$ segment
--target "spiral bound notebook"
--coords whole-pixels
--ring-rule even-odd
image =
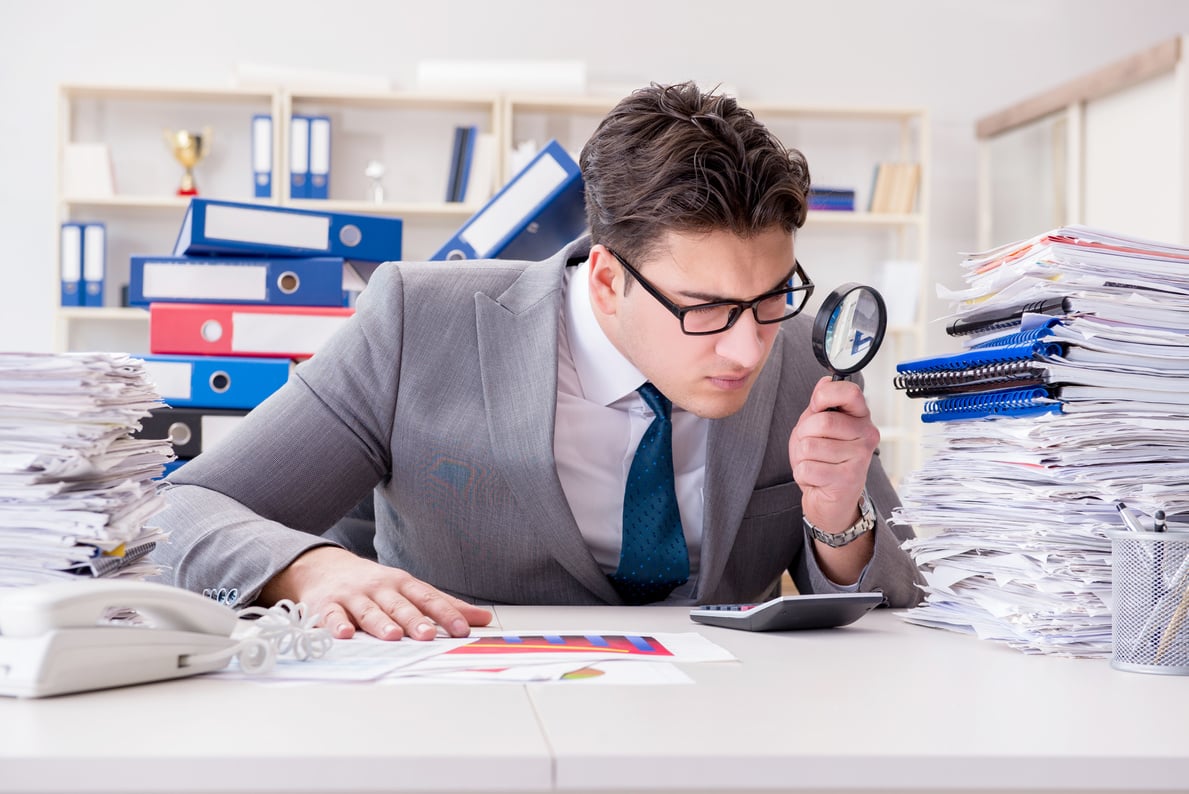
[[[941,398],[927,401],[923,408],[922,421],[928,423],[950,421],[1004,417],[1025,417],[1062,412],[1062,403],[1047,388],[1022,388],[986,392]]]
[[[897,389],[904,390],[909,397],[929,397],[1041,385],[1047,382],[1045,362],[1062,354],[1065,347],[1060,343],[1035,340],[1022,344],[972,349],[959,354],[906,361],[898,364],[894,384]]]
[[[969,349],[981,349],[1025,346],[1035,342],[1051,342],[1055,344],[1053,327],[1062,324],[1060,318],[1051,318],[1042,325],[1037,327],[1005,335],[992,337],[969,344]]]

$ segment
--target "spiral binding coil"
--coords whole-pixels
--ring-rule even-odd
[[[1062,402],[1054,397],[1047,388],[1027,388],[995,391],[948,397],[927,401],[923,409],[922,422],[934,422],[1004,416],[1031,416],[1047,413],[1060,413]]]
[[[1045,371],[1039,362],[1028,360],[1017,360],[958,370],[904,372],[895,376],[894,384],[897,389],[904,390],[909,397],[936,397],[960,391],[979,391],[983,392],[998,385],[1037,386],[1045,383]]]
[[[986,349],[1016,346],[1026,346],[1038,342],[1042,342],[1053,335],[1052,327],[1061,323],[1055,318],[1039,327],[973,344],[970,349]],[[1049,344],[1059,344],[1054,342]]]

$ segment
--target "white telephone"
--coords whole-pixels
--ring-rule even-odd
[[[83,580],[48,584],[0,592],[0,695],[38,697],[177,678],[220,669],[228,664],[239,642],[231,637],[239,619],[234,610],[195,593],[162,584],[135,581]],[[132,609],[152,625],[118,624],[104,618],[111,610]]]

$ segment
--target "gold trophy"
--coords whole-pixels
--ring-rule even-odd
[[[167,129],[163,130],[164,137],[174,156],[184,166],[185,171],[177,191],[177,196],[194,196],[198,194],[193,174],[193,167],[208,154],[213,131],[210,126],[205,126],[201,132],[185,130],[174,131]]]

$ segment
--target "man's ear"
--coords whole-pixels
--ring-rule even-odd
[[[622,296],[624,280],[624,272],[618,260],[602,245],[595,245],[590,252],[589,288],[593,305],[596,311],[604,315],[613,315],[617,312],[618,303]]]

